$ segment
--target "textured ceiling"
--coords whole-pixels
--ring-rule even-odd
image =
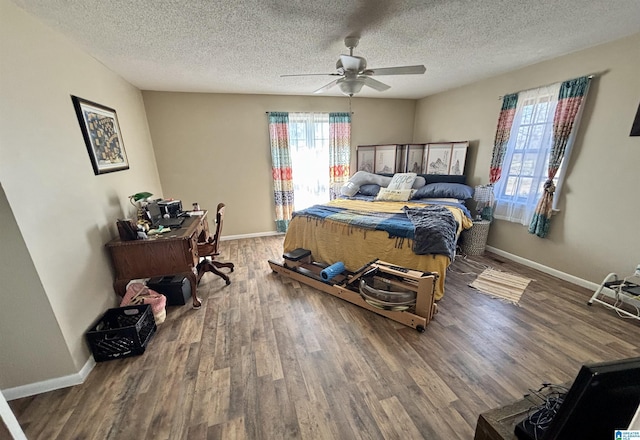
[[[358,35],[362,38],[353,55],[365,57],[369,68],[424,64],[427,70],[424,75],[385,76],[376,78],[392,87],[381,93],[365,87],[357,96],[387,98],[418,98],[629,35],[640,32],[640,0],[322,0],[316,1],[292,0],[13,0],[17,5],[67,36],[105,65],[141,90],[231,93],[306,95],[335,79],[331,76],[279,77],[290,73],[333,73],[339,54],[349,54],[343,40],[348,35]],[[324,95],[340,95],[339,89],[335,87]]]

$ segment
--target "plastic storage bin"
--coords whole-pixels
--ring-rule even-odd
[[[167,297],[166,306],[181,305],[186,305],[191,297],[191,284],[188,278],[184,276],[164,276],[152,278],[147,282],[147,287]]]
[[[152,310],[150,305],[144,304],[109,309],[101,318],[97,320],[86,334],[86,338],[94,356],[95,361],[99,362],[143,354],[147,345],[157,328]]]

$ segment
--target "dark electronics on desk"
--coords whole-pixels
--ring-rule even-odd
[[[545,411],[544,407],[535,410],[524,420],[516,426],[515,432],[519,440],[613,439],[615,431],[627,429],[640,405],[640,357],[613,361],[583,365],[571,387],[563,397],[557,408],[555,415],[549,413],[548,422],[539,426],[535,423],[541,411]]]
[[[175,228],[181,226],[185,218],[183,215],[181,201],[177,200],[160,200],[162,199],[152,201],[147,204],[147,210],[149,218],[154,228],[158,226],[169,227],[173,227]]]

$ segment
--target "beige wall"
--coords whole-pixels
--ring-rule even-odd
[[[3,190],[0,185],[0,224],[2,224],[2,252],[0,252],[0,277],[2,281],[2,289],[0,313],[0,326],[2,333],[0,340],[0,384],[17,384],[34,382],[41,379],[39,371],[45,358],[50,377],[62,377],[76,370],[63,336],[31,258]]]
[[[227,204],[223,236],[257,234],[275,231],[275,225],[267,111],[312,112],[349,111],[347,98],[178,93],[144,91],[143,95],[163,189],[166,197],[181,199],[188,207],[196,200],[203,207],[213,210],[219,201]],[[352,150],[357,145],[377,143],[410,142],[413,131],[415,100],[352,99]]]
[[[454,139],[470,139],[472,143],[467,170],[473,184],[488,183],[488,172],[497,120],[501,104],[498,96],[592,73],[604,72],[592,81],[580,129],[569,165],[569,172],[559,205],[561,212],[553,218],[549,236],[545,240],[532,235],[521,225],[498,220],[492,224],[488,244],[512,254],[598,284],[610,272],[628,275],[640,261],[640,206],[638,195],[640,188],[640,137],[630,137],[629,132],[640,101],[640,33],[628,38],[535,65],[512,73],[496,77],[420,100],[417,105],[414,141],[421,142]]]
[[[78,373],[90,356],[83,335],[94,320],[116,302],[112,287],[112,271],[103,245],[116,234],[115,219],[133,214],[127,196],[142,190],[160,193],[161,189],[144,108],[140,92],[62,36],[30,16],[7,0],[0,1],[0,184],[4,190],[1,217],[14,219],[14,228],[2,227],[2,260],[15,263],[0,269],[2,310],[0,322],[1,343],[0,388],[6,389]],[[70,97],[72,94],[116,109],[131,169],[98,176],[94,175]]]

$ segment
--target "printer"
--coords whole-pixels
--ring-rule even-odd
[[[168,215],[169,217],[174,218],[178,217],[182,212],[182,204],[180,200],[167,199],[169,200],[158,200],[157,205],[159,208],[162,216]]]

